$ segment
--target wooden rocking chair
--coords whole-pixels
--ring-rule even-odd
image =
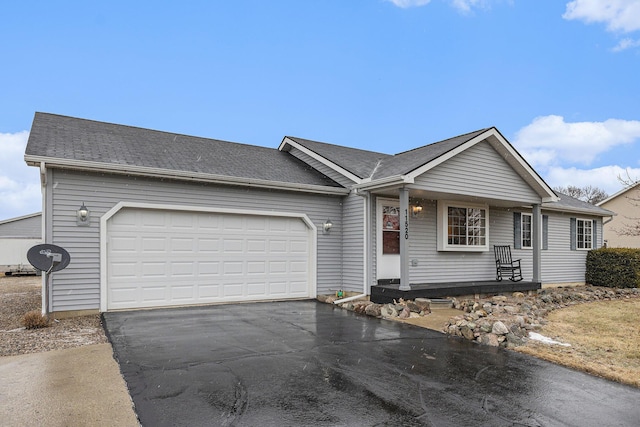
[[[496,281],[502,281],[503,277],[509,277],[509,280],[514,281],[519,281],[523,280],[521,269],[520,259],[513,260],[511,254],[511,249],[509,245],[503,246],[494,245],[494,249],[496,266]]]

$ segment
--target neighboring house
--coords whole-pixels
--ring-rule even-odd
[[[28,249],[35,245],[42,243],[42,213],[34,213],[28,215],[0,221],[0,272],[18,273],[23,272],[31,272],[35,271],[31,266],[26,256]]]
[[[627,187],[597,204],[600,207],[615,212],[616,215],[604,222],[604,237],[607,247],[620,248],[620,247],[633,248],[640,248],[640,183]],[[636,228],[636,235],[629,235],[625,230]]]
[[[71,254],[71,265],[52,275],[49,311],[110,310],[206,303],[308,298],[341,290],[369,294],[378,281],[394,279],[406,290],[411,284],[495,280],[494,244],[511,244],[515,258],[522,258],[524,278],[538,284],[584,282],[586,251],[602,245],[602,219],[612,213],[561,194],[559,198],[495,127],[484,129],[394,155],[390,155],[285,136],[278,150],[36,112],[26,151],[25,162],[40,169],[44,188],[45,241],[64,247]]]

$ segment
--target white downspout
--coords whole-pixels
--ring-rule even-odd
[[[41,219],[41,238],[43,243],[46,243],[46,191],[47,179],[46,175],[47,171],[45,162],[40,162],[40,170],[41,192],[42,199],[41,206],[42,210]],[[43,316],[47,314],[49,310],[48,304],[49,298],[48,294],[49,290],[47,284],[48,282],[46,274],[42,274],[41,287],[42,287],[41,294],[41,313]]]
[[[366,292],[365,294],[362,294],[349,297],[341,299],[334,301],[334,304],[339,304],[347,302],[361,298],[367,296]]]
[[[369,296],[368,290],[370,257],[369,256],[371,250],[370,245],[370,235],[369,233],[371,225],[370,204],[370,194],[367,192],[361,192],[356,189],[355,194],[363,198],[364,212],[364,222],[363,227],[364,231],[363,252],[363,292],[362,294],[344,298],[334,301],[335,305],[351,301]]]

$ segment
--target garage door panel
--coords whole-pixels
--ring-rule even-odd
[[[219,262],[215,261],[206,262],[200,261],[198,264],[198,276],[215,276],[219,275],[220,271],[220,267]]]
[[[175,285],[175,284],[170,287],[171,296],[171,300],[178,303],[182,300],[183,301],[190,301],[194,299],[195,295],[195,287],[192,285]]]
[[[134,214],[137,218],[137,225],[144,228],[151,229],[157,229],[162,230],[167,228],[167,212],[163,211],[145,210],[137,210]]]
[[[160,211],[124,208],[108,221],[108,289],[108,309],[114,309],[273,299],[310,297],[310,246],[311,234],[302,220],[298,218],[176,211]]]
[[[158,277],[166,277],[168,270],[166,262],[152,262],[146,261],[148,262],[143,261],[141,264],[141,277],[151,278]]]
[[[247,295],[250,296],[257,296],[264,295],[266,292],[266,283],[262,282],[257,282],[259,283],[247,283]]]
[[[243,289],[245,288],[242,283],[239,282],[235,283],[227,283],[222,286],[223,296],[225,298],[231,298],[243,296]]]
[[[201,254],[206,253],[216,253],[220,252],[220,239],[214,238],[199,238],[197,241],[197,252]]]
[[[117,252],[136,253],[138,250],[137,246],[138,240],[134,237],[116,236],[112,236],[111,241],[111,248],[110,248],[113,252]]]
[[[208,285],[204,284],[198,286],[198,297],[199,301],[205,302],[209,302],[216,301],[220,296],[220,285],[212,285],[214,284]]]
[[[287,253],[287,242],[284,240],[269,239],[269,253],[274,254],[282,254]]]

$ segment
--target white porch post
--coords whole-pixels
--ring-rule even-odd
[[[399,289],[403,291],[411,290],[409,282],[409,189],[401,187],[399,196],[400,212],[400,273],[401,273]]]
[[[533,282],[541,282],[541,259],[542,237],[542,229],[541,204],[533,204],[533,222],[532,227],[533,231],[532,235],[533,257]]]

